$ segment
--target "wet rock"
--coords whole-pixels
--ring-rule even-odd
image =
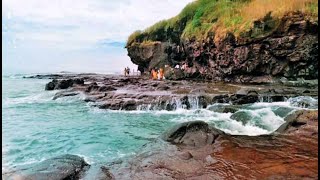
[[[275,110],[273,110],[274,114],[281,117],[286,117],[289,113],[293,111],[295,109],[288,107],[279,107]]]
[[[74,84],[80,85],[84,85],[84,79],[82,78],[77,78],[73,80]]]
[[[185,96],[180,99],[182,106],[183,106],[187,109],[190,109],[191,106],[189,101],[189,97],[187,96]]]
[[[219,135],[223,134],[223,132],[219,130],[215,129],[211,127],[206,123],[202,121],[191,121],[193,122],[188,122],[176,125],[176,126],[164,133],[161,137],[164,140],[170,142],[174,144],[187,146],[194,147],[201,147],[207,144],[212,144]]]
[[[230,118],[239,122],[242,122],[243,125],[245,125],[252,119],[251,115],[247,112],[243,111],[239,111],[235,112],[234,114],[232,114]]]
[[[214,97],[213,96],[212,103],[229,103],[230,99],[228,95],[218,95]]]
[[[107,167],[103,166],[101,168],[100,166],[100,171],[98,173],[97,177],[95,177],[95,179],[100,180],[115,180],[115,177],[114,176]]]
[[[94,83],[92,83],[87,87],[86,92],[96,91],[100,88],[99,87],[95,81]]]
[[[79,94],[79,92],[58,92],[58,94],[57,92],[53,98],[53,100],[55,100],[59,98],[71,96],[75,96]]]
[[[233,94],[235,95],[231,95],[230,98],[231,103],[235,105],[249,104],[254,103],[259,101],[259,97],[256,95],[247,95],[237,94]]]
[[[137,102],[134,100],[131,100],[124,102],[121,109],[126,110],[136,110],[137,108]]]
[[[102,92],[107,91],[113,91],[117,90],[115,87],[111,86],[102,86],[98,88],[98,91]]]
[[[207,107],[210,102],[210,98],[205,96],[198,96],[197,99],[198,97],[199,107],[200,108],[207,108]]]
[[[83,174],[90,166],[85,162],[83,158],[75,155],[71,155],[67,154],[68,155],[63,155],[46,160],[42,162],[22,167],[15,171],[15,173],[11,175],[8,179],[31,180],[46,180],[44,179],[57,180],[68,179],[72,180],[79,179]]]
[[[23,78],[28,78],[43,79],[53,79],[62,78],[63,76],[64,75],[56,74],[49,74],[45,75],[41,75],[29,76],[23,76]]]
[[[58,82],[55,88],[56,89],[66,89],[73,86],[73,82],[74,83],[72,79],[67,79],[69,80],[62,80]]]
[[[311,108],[316,109],[318,106],[318,101],[315,99],[311,97],[304,96],[301,96],[297,97],[291,98],[288,100],[292,106],[294,106],[304,108]]]
[[[165,110],[170,111],[172,111],[176,109],[177,108],[175,103],[172,104],[168,103],[165,108]]]
[[[55,79],[50,82],[46,84],[45,89],[46,90],[51,90],[66,89],[73,86],[74,82],[75,81],[71,79],[65,80],[57,80]]]
[[[58,80],[54,80],[56,79],[53,80],[45,85],[45,90],[54,90],[58,82]]]
[[[170,87],[166,85],[159,85],[157,88],[157,90],[165,91],[170,89]]]
[[[111,100],[113,101],[108,101],[103,104],[97,105],[100,109],[104,109],[117,110],[121,109],[123,101],[122,103],[121,100]]]
[[[83,100],[86,102],[96,102],[98,98],[96,97],[87,97]]]
[[[300,128],[300,126],[306,125],[308,122],[313,121],[318,121],[318,110],[298,110],[291,113],[284,119],[285,121],[285,123],[278,128],[275,132],[276,133],[286,133],[290,132],[295,131]]]
[[[217,104],[210,106],[208,109],[208,110],[221,113],[234,113],[240,109],[240,106],[234,105],[226,105]]]

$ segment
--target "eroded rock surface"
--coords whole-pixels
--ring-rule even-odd
[[[84,160],[84,159],[80,157],[75,155],[71,155],[67,154],[68,155],[63,155],[46,160],[39,163],[34,164],[25,166],[18,169],[8,175],[5,175],[4,179],[23,180],[48,180],[46,179],[55,180],[60,180],[65,179],[76,180],[80,178],[81,176],[89,166]]]
[[[169,80],[161,81],[156,81],[143,77],[126,77],[106,75],[94,75],[78,74],[78,76],[66,74],[59,79],[54,79],[46,85],[46,89],[56,90],[57,89],[65,89],[65,91],[58,92],[53,99],[69,96],[73,96],[82,92],[86,97],[83,101],[90,102],[95,102],[94,105],[102,109],[121,110],[165,110],[172,111],[180,108],[191,109],[206,108],[215,103],[229,103],[235,105],[249,104],[257,102],[276,102],[285,101],[291,97],[306,96],[317,97],[317,87],[313,88],[284,86],[276,82],[273,86],[266,85],[262,85],[221,83],[217,83],[209,81],[173,81]],[[300,104],[306,107],[314,106],[314,102],[310,104],[310,100],[306,98],[305,102],[299,101]]]
[[[168,143],[159,140],[144,146],[140,152],[131,159],[123,166],[111,166],[115,177],[121,179],[226,179],[230,178],[243,179],[318,179],[318,110],[312,110],[310,111],[296,111],[286,119],[287,123],[275,133],[269,135],[253,136],[233,136],[220,131],[212,130],[212,127],[204,122],[199,121],[183,123],[174,127],[161,137]]]

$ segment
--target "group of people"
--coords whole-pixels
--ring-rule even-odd
[[[151,70],[151,79],[156,80],[158,79],[159,80],[165,79],[164,74],[164,69],[163,68],[155,69],[157,68]]]

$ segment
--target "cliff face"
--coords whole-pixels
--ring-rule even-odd
[[[224,38],[216,39],[213,32],[201,40],[195,38],[187,39],[182,39],[177,43],[170,40],[155,43],[147,45],[142,45],[142,43],[135,43],[127,47],[128,53],[133,63],[137,64],[141,72],[147,72],[156,67],[162,67],[167,64],[171,67],[165,69],[165,75],[167,79],[204,78],[218,81],[233,82],[269,82],[281,77],[285,77],[290,80],[296,80],[297,78],[312,79],[318,79],[318,22],[310,21],[307,15],[301,12],[297,11],[285,14],[279,21],[276,27],[269,31],[270,18],[265,18],[255,21],[253,28],[237,39],[233,33],[228,33]],[[184,62],[188,66],[183,70],[172,69],[176,64],[183,65]],[[259,37],[255,37],[254,34],[260,31],[265,31],[269,33]]]

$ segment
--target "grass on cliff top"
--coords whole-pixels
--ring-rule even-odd
[[[129,46],[134,42],[141,43],[145,41],[171,41],[178,42],[180,38],[185,39],[194,37],[198,39],[202,39],[208,36],[209,33],[214,33],[216,38],[221,38],[225,36],[227,32],[234,33],[236,37],[240,36],[242,32],[246,32],[253,28],[254,21],[265,18],[268,13],[275,22],[289,11],[300,11],[309,14],[311,18],[318,21],[318,0],[198,0],[189,4],[182,10],[180,14],[170,19],[161,21],[143,31],[137,31],[130,35],[127,42],[127,46]]]

